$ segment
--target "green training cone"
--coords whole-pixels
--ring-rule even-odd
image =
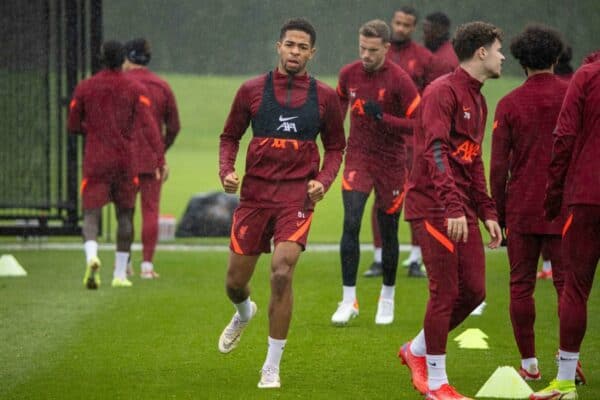
[[[496,370],[484,384],[480,389],[476,395],[477,398],[490,398],[513,399],[527,399],[533,391],[513,367],[507,366],[500,366]]]

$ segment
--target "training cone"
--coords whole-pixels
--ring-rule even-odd
[[[19,263],[13,255],[2,255],[0,258],[0,276],[27,276],[27,273]]]
[[[478,398],[482,397],[485,398],[518,399],[528,399],[529,395],[534,392],[513,367],[507,366],[500,366],[496,370],[484,384],[475,396]]]
[[[484,332],[477,328],[469,328],[455,338],[454,341],[458,342],[459,348],[470,349],[490,349],[486,340],[488,337]]]

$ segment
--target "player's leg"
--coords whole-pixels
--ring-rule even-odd
[[[142,229],[141,236],[143,249],[142,253],[143,259],[141,265],[141,272],[140,277],[144,279],[151,279],[160,277],[154,270],[153,259],[158,238],[159,208],[161,185],[161,180],[157,179],[154,174],[142,174],[140,178],[141,209],[142,213]]]
[[[598,244],[600,237],[600,206],[577,205],[570,208],[570,212],[563,230],[562,245],[562,262],[565,273],[565,281],[559,304],[560,340],[557,377],[551,382],[549,386],[531,395],[530,400],[550,398],[577,399],[577,394],[575,383],[579,360],[579,352],[587,327],[587,302],[592,287],[597,264],[600,257],[600,248]]]
[[[382,241],[380,233],[379,225],[377,221],[377,208],[374,203],[371,209],[371,224],[373,239],[374,259],[370,267],[365,272],[362,276],[369,277],[382,276]]]
[[[83,283],[89,289],[97,289],[101,283],[99,270],[101,265],[98,255],[98,247],[97,238],[101,216],[102,207],[109,202],[109,183],[101,179],[91,178],[86,177],[82,181],[80,189],[84,214],[82,233],[86,258],[86,268]]]
[[[466,243],[461,242],[456,244],[456,250],[458,254],[459,293],[454,305],[450,321],[450,330],[454,329],[466,319],[475,308],[485,300],[485,260],[484,247],[480,230],[478,225],[469,223],[468,242]]]
[[[271,263],[271,295],[269,307],[269,331],[267,355],[261,371],[261,378],[258,384],[258,388],[280,388],[280,380],[279,376],[280,364],[286,342],[292,315],[293,301],[292,283],[294,271],[300,255],[305,248],[313,216],[313,211],[294,208],[278,209],[275,221],[274,234],[275,248]]]
[[[375,320],[376,324],[391,324],[394,319],[395,291],[396,276],[398,265],[399,250],[398,243],[398,227],[400,211],[396,209],[385,211],[378,208],[378,223],[382,240],[382,256],[383,278],[382,286]]]
[[[424,329],[410,342],[403,345],[400,354],[403,361],[410,368],[412,381],[416,389],[423,394],[429,391],[445,390],[448,385],[445,364],[446,343],[453,309],[459,295],[458,251],[455,244],[446,236],[443,218],[434,220],[420,220],[410,221],[423,251],[423,258],[426,265],[429,284],[429,297],[424,322]]]
[[[134,211],[133,207],[129,208],[122,208],[116,205],[115,206],[117,221],[117,235],[115,262],[112,285],[114,287],[129,287],[133,285],[127,278],[127,266],[130,255],[131,243],[132,245],[134,232],[133,225],[133,219]]]
[[[403,187],[404,183],[404,164],[395,167],[391,165],[381,166],[375,174],[375,204],[377,208],[378,223],[382,242],[382,256],[383,278],[375,321],[376,324],[389,324],[393,322],[394,316],[395,287],[399,253],[398,240],[398,223],[404,197]]]
[[[115,260],[112,285],[114,287],[129,287],[133,285],[127,278],[127,266],[130,256],[130,250],[134,235],[133,220],[134,210],[137,193],[139,189],[139,178],[123,175],[114,179],[111,186],[111,197],[115,206],[117,221],[117,238]]]
[[[541,270],[537,274],[537,279],[545,279],[549,280],[553,279],[553,268],[552,255],[556,253],[560,248],[560,244],[558,249],[552,248],[550,243],[547,242],[543,242],[542,247],[541,254],[542,262],[542,266]]]
[[[331,319],[332,323],[342,325],[358,315],[358,305],[356,293],[356,284],[357,274],[360,256],[360,248],[359,237],[362,218],[366,201],[368,197],[368,193],[350,190],[343,190],[342,195],[344,210],[343,232],[340,245],[340,252],[342,271],[343,297]]]
[[[565,274],[561,249],[562,243],[562,237],[559,235],[545,235],[542,244],[542,254],[546,253],[548,262],[551,263],[550,275],[557,294],[558,301],[560,301],[560,297],[564,288]]]
[[[510,266],[510,304],[509,309],[515,340],[521,356],[521,365],[519,373],[525,380],[539,380],[541,376],[538,366],[538,361],[536,357],[534,325],[536,317],[534,294],[536,282],[536,270],[542,244],[544,239],[542,235],[522,234],[511,230],[507,238],[507,247]]]
[[[598,244],[600,237],[600,206],[572,206],[572,217],[568,219],[565,227],[562,242],[563,263],[565,274],[565,282],[559,306],[560,330],[560,343],[558,380],[571,380],[574,376],[572,364],[569,360],[561,361],[566,358],[579,358],[579,351],[587,326],[587,303],[593,283],[596,268],[600,255],[600,248]],[[577,365],[574,372],[577,373]]]
[[[86,270],[83,281],[85,286],[89,289],[97,289],[100,283],[99,269],[101,265],[100,259],[98,257],[98,248],[97,237],[99,229],[99,225],[101,216],[101,208],[84,209],[82,233],[84,242],[84,248],[86,259]]]
[[[269,228],[269,214],[266,210],[244,207],[239,207],[234,211],[231,233],[230,250],[226,280],[226,293],[236,310],[228,325],[224,329],[219,339],[218,348],[223,353],[227,353],[236,348],[244,330],[257,311],[257,307],[250,297],[249,283],[261,252],[270,252],[270,238],[273,232]]]

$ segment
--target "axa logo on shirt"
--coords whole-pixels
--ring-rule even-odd
[[[281,114],[279,117],[279,122],[282,122],[281,123],[276,130],[278,131],[282,130],[284,132],[293,132],[297,133],[297,129],[295,123],[293,122],[288,122],[298,118],[298,116],[288,117],[283,117]]]
[[[476,143],[469,140],[466,140],[460,144],[452,154],[453,157],[457,157],[463,161],[468,162],[472,162],[474,157],[480,154],[480,145]]]

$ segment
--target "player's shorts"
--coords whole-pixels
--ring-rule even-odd
[[[132,209],[135,207],[136,195],[139,185],[139,178],[121,174],[115,174],[115,175],[103,177],[84,177],[81,183],[81,192],[83,209],[94,209],[102,207],[112,201],[119,209]]]
[[[237,254],[246,255],[257,255],[261,253],[270,253],[271,249],[270,243],[272,237],[275,245],[281,242],[288,241],[298,243],[304,251],[314,211],[301,209],[297,207],[281,208],[257,208],[240,206],[234,211],[231,235],[230,249]]]
[[[379,166],[374,163],[370,163],[347,160],[344,168],[342,184],[342,190],[349,191],[355,191],[368,194],[374,189],[375,191],[375,206],[388,214],[393,214],[401,211],[402,206],[405,194],[405,190],[404,186],[406,178],[406,171],[404,163],[396,165]]]

